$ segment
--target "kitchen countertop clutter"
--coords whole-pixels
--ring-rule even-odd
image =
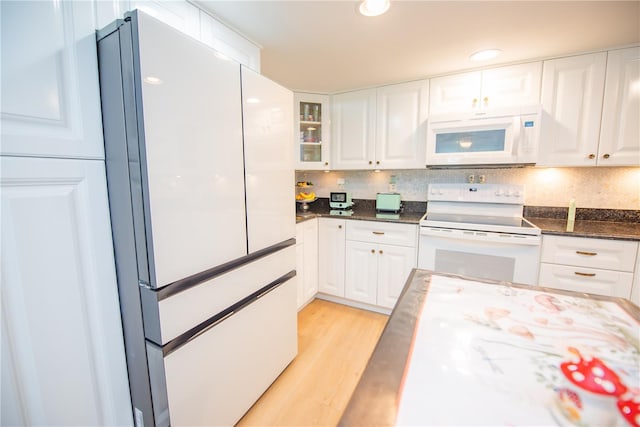
[[[566,232],[567,208],[524,206],[524,218],[530,221],[541,229],[543,234],[623,240],[640,241],[640,210],[589,209],[577,208],[574,232]],[[344,211],[340,214],[332,211],[326,198],[319,198],[308,211],[302,212],[298,210],[296,219],[298,223],[314,217],[343,217],[348,219],[418,224],[426,209],[426,202],[405,201],[403,211],[396,215],[378,214],[375,209],[375,200],[359,199],[354,201],[353,209]]]

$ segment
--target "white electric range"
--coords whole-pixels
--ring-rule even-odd
[[[418,267],[439,272],[460,274],[465,276],[537,285],[541,238],[541,230],[523,217],[524,197],[524,185],[484,184],[428,184],[427,211],[420,221],[420,230]]]

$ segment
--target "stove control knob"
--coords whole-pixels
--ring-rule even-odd
[[[518,191],[520,190],[514,190],[513,195],[515,197],[520,197],[521,195],[522,194]]]
[[[499,190],[496,190],[495,195],[499,197],[502,196],[503,193],[501,189],[497,189]]]
[[[510,190],[506,190],[505,195],[507,197],[511,197],[512,195],[512,191]]]
[[[435,187],[432,187],[431,190],[431,194],[433,195],[437,194],[437,190],[438,191]]]

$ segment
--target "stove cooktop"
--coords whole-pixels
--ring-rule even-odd
[[[484,215],[473,215],[442,213],[426,213],[420,220],[420,226],[432,227],[494,232],[516,234],[541,235],[541,230],[529,221],[521,217],[507,217]]]

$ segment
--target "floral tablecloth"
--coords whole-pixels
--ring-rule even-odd
[[[483,283],[433,274],[417,325],[399,396],[399,404],[396,425],[578,425],[582,426],[623,425],[637,425],[640,421],[637,411],[640,400],[640,323],[613,301],[604,301],[575,294],[570,295],[537,289]]]

